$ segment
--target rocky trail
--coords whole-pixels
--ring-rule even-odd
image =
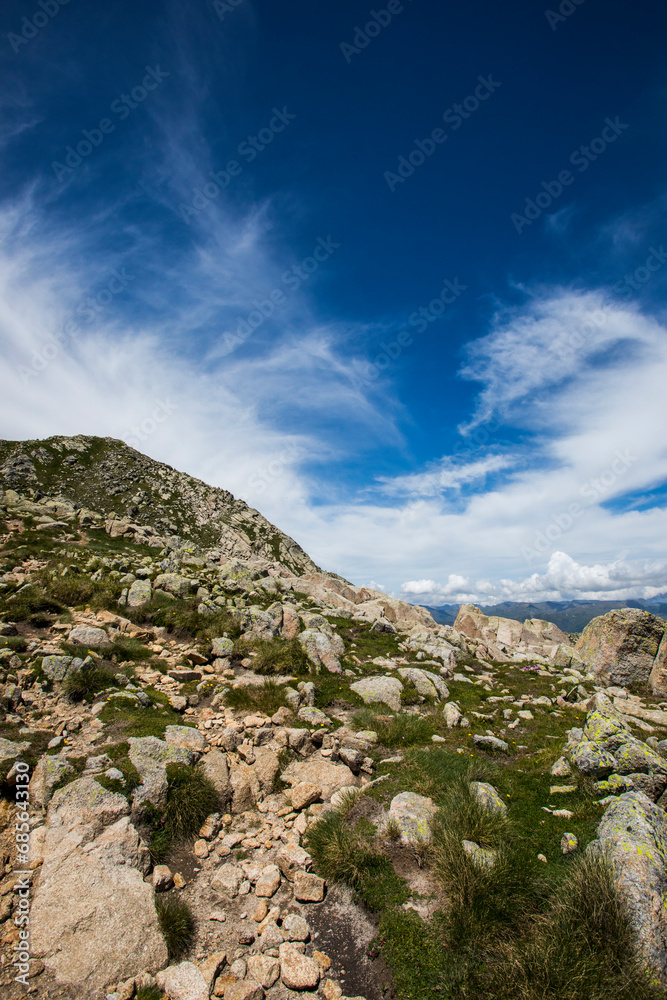
[[[372,1000],[444,997],[659,997],[667,985],[667,644],[664,621],[644,611],[623,608],[596,619],[577,637],[545,621],[490,618],[473,606],[461,607],[454,626],[437,625],[426,611],[320,571],[295,543],[243,504],[105,438],[3,443],[0,506],[0,980],[4,996],[130,1000],[282,1000],[289,997]],[[607,903],[563,917],[568,901],[593,899],[595,885]],[[584,967],[595,992],[573,993],[571,969]],[[563,933],[559,970],[543,944]],[[29,855],[15,835],[28,812]],[[26,772],[30,778],[27,810],[17,793]],[[595,922],[606,906],[613,935]],[[14,959],[29,938],[27,968]],[[509,870],[525,872],[524,887],[508,877]]]

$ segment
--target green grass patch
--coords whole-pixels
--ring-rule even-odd
[[[114,699],[105,705],[98,717],[103,722],[107,724],[117,736],[125,737],[153,735],[163,740],[166,727],[170,725],[189,725],[188,721],[166,704],[159,704],[160,694],[147,687],[147,693],[156,704],[150,708],[139,705],[132,699]]]
[[[106,689],[116,685],[115,672],[110,666],[102,664],[96,664],[90,667],[70,672],[66,677],[63,683],[63,690],[70,700],[76,702],[92,700],[97,694]]]
[[[352,726],[357,730],[374,730],[378,735],[378,739],[381,744],[389,748],[395,748],[420,744],[430,743],[432,737],[438,730],[438,725],[432,716],[422,716],[405,713],[380,715],[367,708],[354,713],[352,720]]]
[[[257,640],[249,640],[242,636],[235,644],[234,655],[238,657],[247,657],[251,652],[255,654],[252,658],[252,670],[256,673],[263,675],[295,674],[300,675],[307,674],[310,669],[310,662],[297,639],[287,640],[283,639]]]
[[[225,704],[232,708],[239,710],[246,710],[250,713],[255,711],[271,716],[281,707],[285,706],[285,687],[277,684],[269,678],[262,686],[249,685],[230,689],[225,693]]]

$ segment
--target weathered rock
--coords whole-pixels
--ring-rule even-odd
[[[211,643],[213,656],[223,658],[231,656],[234,646],[233,641],[227,637],[220,637],[218,638],[214,638]]]
[[[310,865],[312,859],[309,853],[295,843],[288,843],[281,848],[276,857],[276,863],[281,872],[289,882],[293,882],[297,872],[306,868]]]
[[[654,773],[667,775],[667,761],[659,754],[644,743],[630,736],[614,753],[617,765],[614,769],[621,775],[631,774],[635,772],[642,773]]]
[[[383,676],[376,676],[362,679],[350,685],[351,689],[361,697],[365,704],[383,703],[396,712],[401,710],[401,693],[403,689],[403,685],[397,677]]]
[[[271,864],[263,868],[255,884],[255,895],[260,898],[271,898],[280,886],[281,878],[280,870],[277,865]]]
[[[199,963],[199,968],[210,992],[219,973],[227,961],[227,957],[225,952],[215,952],[210,955],[204,961]]]
[[[63,776],[74,771],[73,766],[61,755],[46,756],[41,757],[33,772],[29,787],[30,800],[38,807],[45,808],[50,801],[53,789]]]
[[[177,747],[199,752],[203,751],[206,744],[206,739],[203,733],[192,727],[170,725],[165,728],[165,742],[170,746]]]
[[[245,632],[250,633],[258,639],[268,639],[275,638],[279,633],[279,628],[271,615],[267,612],[255,607],[250,607],[244,610],[241,620],[242,626]]]
[[[396,822],[401,834],[401,839],[404,843],[417,842],[429,843],[432,838],[431,823],[438,809],[431,799],[411,792],[401,792],[392,799],[389,811],[389,820]]]
[[[245,979],[241,981],[228,985],[224,993],[225,1000],[264,1000],[264,990],[258,981]]]
[[[491,785],[484,782],[472,781],[470,784],[470,789],[473,795],[484,809],[489,813],[507,816],[507,806],[496,789]]]
[[[441,677],[429,671],[412,667],[406,667],[404,668],[399,668],[397,672],[402,679],[413,683],[419,694],[426,697],[430,697],[437,701],[443,700],[449,696],[449,691]]]
[[[151,600],[152,593],[152,589],[150,580],[144,579],[138,579],[133,582],[129,588],[127,598],[127,603],[128,607],[139,607]]]
[[[308,629],[299,634],[298,640],[308,658],[318,672],[322,669],[334,674],[342,674],[342,669],[331,638],[319,630]]]
[[[553,764],[550,772],[553,777],[564,778],[571,776],[572,770],[571,765],[565,757],[561,757]]]
[[[458,706],[452,702],[448,702],[443,709],[443,715],[448,728],[454,728],[458,726],[463,716]]]
[[[128,741],[130,745],[128,756],[142,778],[142,783],[135,790],[133,800],[133,813],[139,813],[146,802],[156,807],[164,806],[166,800],[167,788],[166,766],[170,763],[194,764],[195,754],[187,748],[172,746],[156,737],[148,736],[146,737],[130,737]]]
[[[326,885],[325,880],[314,874],[300,870],[295,873],[294,880],[294,891],[295,899],[299,902],[321,902],[324,898]]]
[[[20,756],[30,745],[30,743],[23,741],[20,744],[0,737],[0,765],[6,761],[13,760]]]
[[[230,770],[230,782],[232,795],[231,806],[231,812],[236,815],[246,811],[251,808],[260,800],[261,788],[255,769],[247,764],[239,763]]]
[[[480,748],[491,752],[502,753],[509,753],[509,746],[505,741],[493,736],[474,734],[473,739],[474,745]]]
[[[317,989],[321,976],[321,970],[315,961],[302,954],[290,943],[285,943],[280,946],[280,971],[283,984],[290,989],[298,990]]]
[[[659,648],[654,661],[649,678],[649,688],[653,693],[663,695],[667,694],[667,631],[665,631]]]
[[[110,645],[110,640],[106,632],[100,628],[89,626],[78,626],[70,631],[68,639],[70,643],[95,649]]]
[[[315,707],[309,706],[304,706],[298,710],[298,718],[303,722],[311,726],[329,725],[330,721],[326,714]]]
[[[280,963],[278,959],[264,955],[250,955],[247,961],[248,971],[251,977],[265,989],[271,988],[278,979],[280,975]]]
[[[578,839],[575,834],[566,832],[562,836],[560,844],[561,850],[564,855],[574,853],[578,848]]]
[[[291,794],[291,799],[293,810],[300,811],[318,800],[321,796],[322,791],[319,786],[309,782],[299,782],[292,787]]]
[[[209,988],[202,972],[197,966],[190,962],[184,961],[177,965],[170,966],[156,975],[156,980],[159,987],[164,990],[170,1000],[208,1000],[209,994]]]
[[[614,756],[596,743],[584,740],[580,742],[572,753],[570,758],[573,765],[583,773],[596,778],[605,778],[617,769],[617,762]]]
[[[157,969],[166,962],[167,954],[155,911],[152,886],[142,880],[150,862],[146,851],[127,815],[129,807],[124,797],[104,790],[93,778],[81,778],[55,793],[49,807],[44,845],[44,859],[31,910],[31,942],[35,956],[42,957],[57,981],[81,987],[93,992],[112,980],[123,981],[141,969]]]
[[[648,681],[662,640],[665,634],[665,621],[646,611],[632,608],[610,610],[606,615],[595,618],[587,625],[575,647],[577,653],[588,669],[605,681],[618,685],[645,685]]]
[[[72,656],[49,655],[42,658],[42,669],[47,678],[54,682],[62,682],[70,671],[73,660]]]
[[[642,792],[626,792],[609,805],[598,828],[597,839],[586,850],[602,849],[612,867],[619,891],[626,903],[638,946],[646,961],[657,972],[663,987],[667,986],[667,910],[663,902],[667,897],[667,818],[662,810],[648,799]]]
[[[490,849],[485,849],[476,843],[468,840],[462,840],[462,846],[465,852],[478,867],[486,868],[490,868],[494,866],[497,859],[497,852]]]
[[[154,583],[154,588],[162,590],[179,598],[185,598],[190,594],[191,586],[189,579],[174,573],[165,573],[157,576]]]
[[[290,913],[283,919],[282,926],[283,931],[288,941],[294,941],[307,942],[310,936],[310,930],[306,920],[298,914]]]
[[[361,783],[359,778],[355,776],[349,768],[343,764],[335,764],[317,755],[303,761],[292,761],[281,775],[282,779],[293,787],[300,782],[305,782],[318,786],[321,790],[321,796],[324,801],[330,800],[332,796],[342,788],[353,786],[358,787]]]
[[[212,880],[212,884],[214,888],[232,898],[236,896],[244,879],[244,874],[241,868],[231,863],[225,863],[218,868],[215,873]]]
[[[219,750],[214,748],[204,755],[201,766],[205,774],[213,784],[220,797],[222,802],[226,802],[231,793],[231,789],[229,775],[229,770],[226,756]]]

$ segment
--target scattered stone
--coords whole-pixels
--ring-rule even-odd
[[[263,868],[260,875],[255,884],[255,895],[260,898],[271,898],[280,886],[281,878],[280,870],[276,865],[272,864]]]
[[[575,852],[578,848],[578,838],[573,833],[564,833],[560,844],[562,853],[565,855]]]
[[[283,984],[289,989],[300,991],[317,988],[321,977],[321,972],[317,963],[313,959],[301,954],[292,943],[284,943],[279,947],[280,963],[280,971]]]
[[[291,792],[291,800],[293,809],[299,811],[307,807],[320,799],[322,792],[321,788],[317,785],[309,782],[302,781],[293,786]]]
[[[492,752],[509,753],[509,745],[503,740],[493,736],[474,734],[473,739],[474,745],[481,749]]]
[[[295,843],[288,843],[279,851],[276,857],[276,863],[281,872],[289,882],[293,882],[297,872],[308,867],[312,860],[310,854]]]
[[[78,626],[71,630],[68,637],[68,641],[72,644],[79,645],[95,649],[110,645],[110,640],[106,632],[100,628],[89,626]]]
[[[572,773],[571,765],[565,757],[560,757],[553,765],[550,772],[553,777],[562,778],[568,778]]]
[[[483,782],[472,781],[469,786],[473,795],[487,812],[504,816],[507,816],[507,806],[496,789],[490,784]]]
[[[166,865],[156,865],[153,870],[152,879],[153,886],[156,892],[167,891],[173,887],[174,883],[174,879],[170,868]]]
[[[497,859],[497,852],[489,849],[485,849],[473,842],[468,840],[463,840],[462,845],[465,852],[478,867],[489,868],[493,867]]]

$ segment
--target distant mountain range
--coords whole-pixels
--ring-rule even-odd
[[[637,608],[646,610],[662,618],[667,620],[667,593],[649,600],[603,601],[574,601],[529,603],[507,602],[491,606],[480,607],[487,616],[497,616],[520,621],[530,618],[537,618],[552,622],[566,632],[581,632],[592,619],[618,608]],[[460,605],[443,605],[428,608],[436,622],[452,625],[456,618]]]

